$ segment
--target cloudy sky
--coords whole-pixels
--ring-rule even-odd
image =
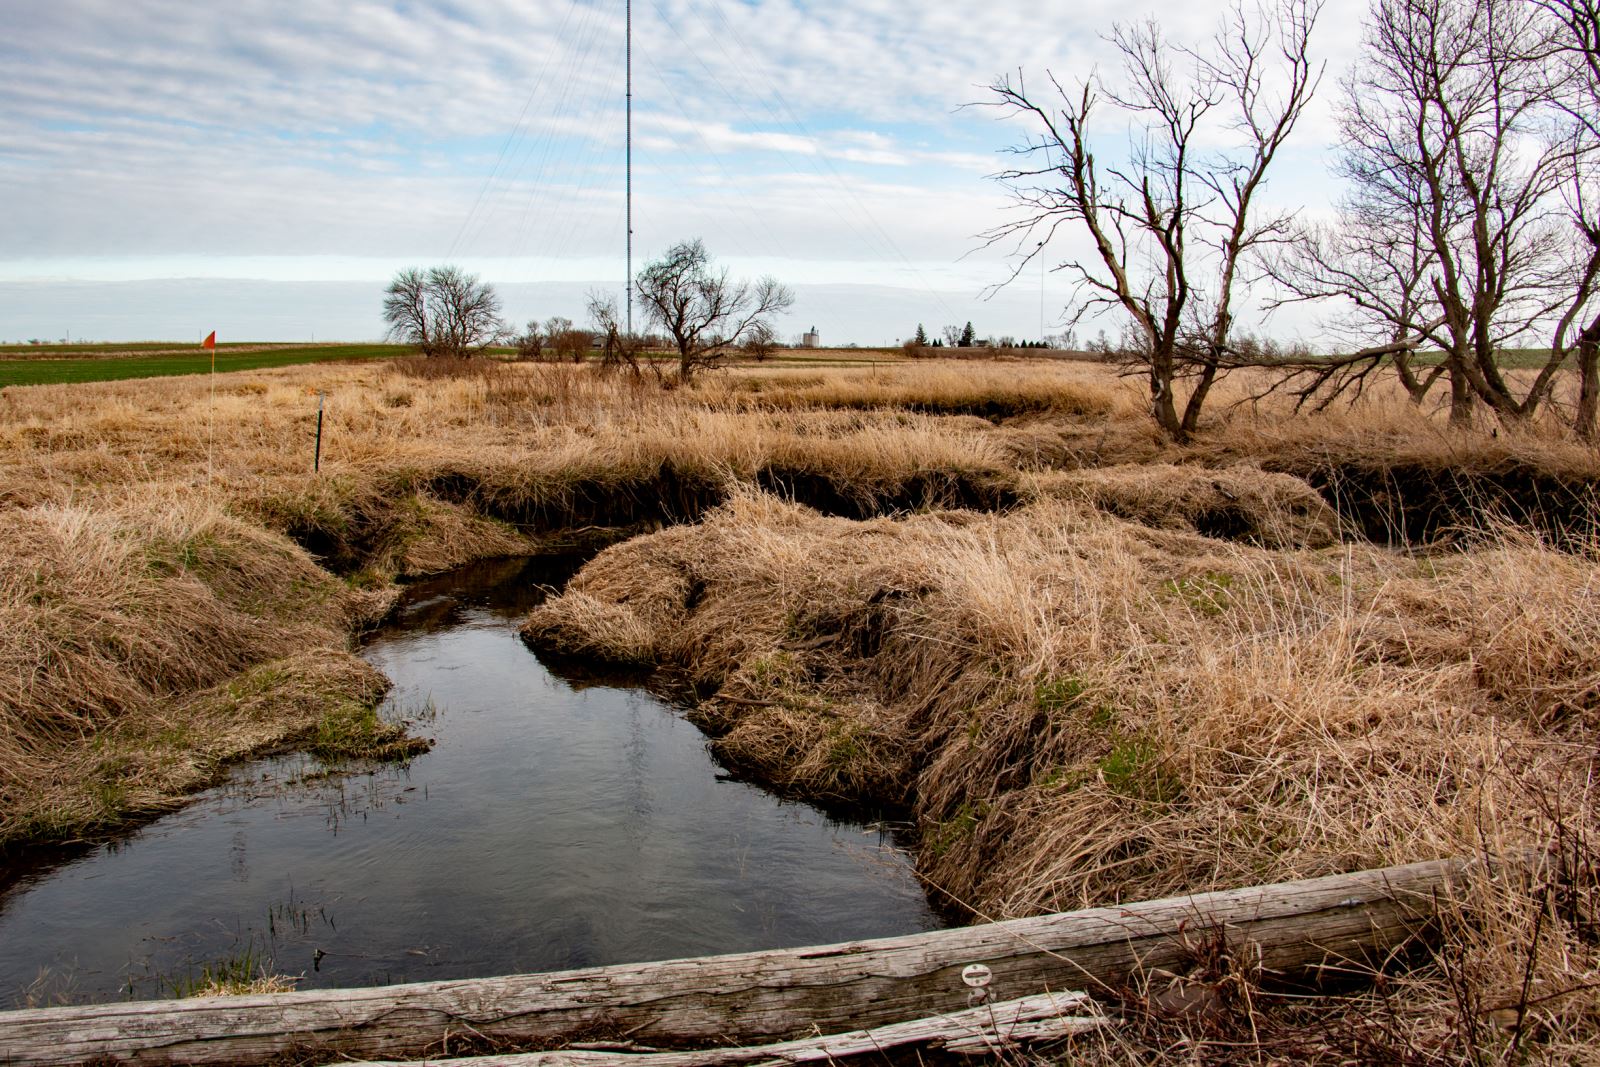
[[[620,290],[623,270],[623,0],[230,0],[0,0],[0,337],[183,338],[214,325],[233,339],[367,338],[379,334],[379,289],[398,267],[456,261],[501,286],[510,316],[580,315],[579,294],[590,285]],[[736,273],[774,273],[800,291],[790,330],[817,323],[828,341],[880,342],[972,318],[983,333],[1039,334],[1041,281],[1034,271],[988,302],[979,295],[1009,272],[999,251],[977,252],[975,235],[1002,219],[1007,197],[990,179],[1022,131],[981,110],[959,110],[1002,72],[1053,70],[1067,81],[1109,61],[1102,37],[1117,19],[1155,17],[1174,38],[1208,33],[1218,5],[1182,0],[1052,0],[1031,4],[986,4],[970,0],[634,0],[635,265],[677,240],[698,235]],[[1282,206],[1324,211],[1335,189],[1326,172],[1335,82],[1357,39],[1362,0],[1327,0],[1315,46],[1330,66],[1321,101],[1269,193]],[[1071,294],[1058,278],[1042,281],[1047,327]]]

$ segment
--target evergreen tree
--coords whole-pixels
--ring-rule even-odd
[[[917,345],[928,345],[928,338],[923,325],[919,323],[917,327],[914,340]]]
[[[973,325],[969,320],[961,334],[958,343],[958,347],[969,348],[973,346],[975,339],[975,333]]]

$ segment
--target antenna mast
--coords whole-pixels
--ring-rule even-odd
[[[627,334],[631,338],[633,334],[632,317],[632,205],[631,170],[632,161],[631,140],[631,69],[631,0],[627,0],[625,7],[626,103],[626,128],[625,137],[626,145],[625,192],[626,208],[625,212],[627,273],[625,284],[626,318]]]

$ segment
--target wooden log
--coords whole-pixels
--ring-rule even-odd
[[[1157,969],[1182,972],[1192,961],[1196,936],[1211,928],[1223,932],[1235,954],[1245,953],[1270,972],[1315,976],[1324,969],[1385,956],[1427,927],[1439,898],[1454,895],[1478,867],[1468,861],[1446,860],[853,943],[541,974],[355,989],[49,1008],[0,1013],[0,1062],[14,1067],[99,1062],[142,1064],[251,1064],[290,1053],[304,1058],[393,1058],[438,1051],[447,1040],[473,1036],[530,1049],[557,1048],[578,1040],[619,1036],[658,1047],[754,1044],[891,1023],[964,1008],[969,991],[960,977],[964,966],[982,962],[994,971],[989,994],[997,1002],[1068,988],[1115,994],[1135,975]]]
[[[935,1046],[963,1054],[997,1054],[1024,1044],[1059,1040],[1106,1026],[1110,1022],[1090,997],[1081,993],[1045,994],[867,1030],[756,1047],[716,1048],[682,1052],[641,1052],[568,1050],[424,1061],[373,1061],[344,1065],[348,1067],[767,1067],[784,1064],[832,1063],[840,1059],[918,1046]]]

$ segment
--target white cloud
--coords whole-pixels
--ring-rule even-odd
[[[556,273],[580,271],[622,245],[621,5],[607,0],[447,0],[289,4],[267,0],[201,6],[189,0],[56,0],[8,6],[0,65],[0,196],[6,204],[0,276],[52,273],[108,255],[125,264],[178,259],[202,271],[269,255],[315,270],[315,257],[340,256],[374,266],[454,256],[520,258]],[[718,252],[751,261],[780,257],[844,275],[859,267],[929,278],[973,248],[972,235],[994,223],[1004,195],[984,179],[1019,132],[982,112],[956,111],[1004,70],[1052,68],[1069,79],[1108,61],[1100,36],[1116,18],[1158,17],[1173,36],[1202,34],[1216,15],[1212,5],[1163,0],[1053,0],[1037,5],[979,5],[969,1],[635,0],[636,246],[642,251],[697,233]],[[1328,0],[1321,45],[1337,67],[1352,51],[1363,0]],[[1322,109],[1305,130],[1306,158],[1318,158],[1329,136],[1328,84]],[[963,279],[1003,274],[991,255],[953,267]],[[1325,187],[1299,180],[1280,195],[1325,196]]]

